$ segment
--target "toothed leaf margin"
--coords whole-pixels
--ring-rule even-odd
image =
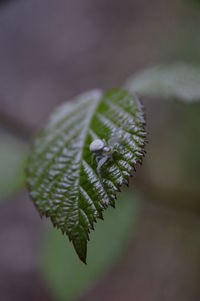
[[[115,89],[104,93],[99,90],[93,90],[85,93],[66,103],[57,109],[49,119],[47,126],[34,142],[27,169],[27,181],[31,196],[41,216],[50,217],[53,225],[68,235],[70,242],[71,240],[79,257],[85,264],[87,253],[87,243],[90,231],[99,217],[103,220],[103,211],[108,205],[115,206],[116,193],[123,184],[128,184],[128,179],[137,163],[141,163],[144,153],[144,146],[146,137],[145,124],[142,107],[137,97],[132,95],[124,89]],[[113,158],[108,160],[103,166],[101,172],[102,182],[99,178],[97,171],[97,162],[91,160],[91,154],[89,148],[90,143],[95,139],[103,139],[107,142],[117,131],[121,132],[117,151],[113,153]]]

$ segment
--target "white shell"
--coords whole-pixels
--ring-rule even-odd
[[[99,139],[95,139],[90,145],[90,147],[89,147],[91,152],[97,152],[101,150],[103,150],[104,146],[105,146],[103,141]]]

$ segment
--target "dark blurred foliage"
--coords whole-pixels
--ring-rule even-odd
[[[15,1],[0,1],[2,5],[0,13],[0,122],[8,129],[27,142],[31,139],[32,135],[44,124],[47,117],[55,106],[79,93],[92,88],[108,88],[122,84],[126,78],[136,71],[161,62],[175,61],[200,62],[199,14],[198,1],[174,0],[165,1],[157,0],[127,0],[123,1],[91,0],[80,1],[68,0],[17,0]],[[200,301],[199,281],[200,277],[200,252],[199,187],[198,182],[199,172],[199,104],[192,106],[146,98],[141,100],[145,103],[149,136],[146,159],[143,168],[135,176],[144,192],[144,201],[140,221],[136,230],[136,235],[130,239],[129,246],[123,256],[99,282],[88,288],[88,292],[82,296],[79,300],[113,300],[117,301],[126,300],[158,301],[162,300],[179,301]],[[0,203],[0,292],[2,300],[11,301],[41,301],[52,300],[47,279],[42,277],[41,268],[42,238],[45,233],[44,225],[26,192],[9,197]],[[15,146],[9,147],[9,153],[15,153]],[[13,170],[10,158],[6,168]],[[5,144],[5,140],[1,138],[0,145]],[[102,239],[102,244],[109,242]],[[62,272],[62,266],[57,269]]]
[[[200,0],[186,0],[190,3],[188,4],[200,4]]]
[[[13,0],[0,0],[0,5],[6,4],[12,1],[15,1]],[[17,1],[19,0],[14,0]]]

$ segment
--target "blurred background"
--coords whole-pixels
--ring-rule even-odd
[[[98,88],[106,89],[122,85],[129,75],[158,63],[181,62],[200,64],[200,0],[123,0],[87,0],[83,1],[69,0],[0,0],[0,297],[4,301],[104,300],[171,301],[200,301],[200,295],[200,108],[200,104],[185,104],[159,99],[142,98],[146,112],[149,136],[149,142],[143,166],[139,168],[130,189],[123,192],[120,197],[116,209],[106,212],[104,222],[99,221],[89,244],[88,264],[85,268],[78,260],[68,239],[53,229],[47,220],[41,220],[24,187],[24,169],[28,150],[27,146],[36,132],[44,125],[50,112],[59,104],[89,89]]]

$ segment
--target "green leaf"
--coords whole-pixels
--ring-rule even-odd
[[[43,133],[36,139],[30,159],[28,167],[28,184],[36,206],[41,214],[51,218],[52,223],[64,233],[66,233],[73,244],[78,255],[83,262],[86,262],[87,246],[87,241],[89,238],[90,229],[94,229],[94,222],[99,218],[103,218],[102,213],[109,205],[115,206],[116,193],[122,184],[128,184],[128,179],[133,167],[142,160],[144,149],[145,132],[144,129],[144,119],[142,109],[138,99],[124,90],[115,89],[104,94],[101,91],[97,90],[86,93],[78,97],[71,102],[63,105],[52,115]],[[105,139],[106,143],[114,136],[119,138],[112,157],[102,166],[100,179],[97,169],[96,159],[92,161],[91,153],[89,147],[92,141],[97,138],[101,139]]]
[[[0,201],[4,200],[20,189],[24,185],[25,179],[24,170],[26,162],[27,150],[25,143],[14,136],[4,131],[0,131],[0,189]]]
[[[159,97],[174,98],[187,102],[194,102],[200,100],[200,67],[195,67],[190,65],[184,64],[178,63],[180,64],[165,65],[161,65],[153,67],[143,71],[136,74],[125,82],[125,87],[131,92],[135,92],[139,95],[155,96]]]
[[[48,235],[44,234],[44,243],[42,251],[42,274],[47,285],[55,300],[66,300],[77,299],[85,291],[97,282],[122,255],[128,244],[128,241],[132,238],[139,217],[140,209],[139,205],[140,205],[138,196],[131,191],[128,193],[122,193],[120,196],[115,211],[110,208],[105,212],[105,220],[97,224],[95,228],[95,232],[91,233],[91,240],[88,245],[88,263],[87,267],[81,264],[76,258],[71,245],[67,244],[65,237],[61,236],[56,230],[48,228]]]

